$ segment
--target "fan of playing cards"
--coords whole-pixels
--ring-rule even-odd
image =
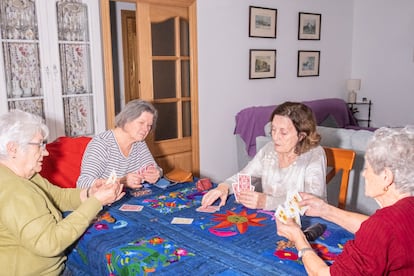
[[[237,178],[238,182],[232,183],[232,187],[235,197],[235,198],[238,203],[238,198],[237,194],[243,191],[254,191],[256,187],[251,184],[251,176],[247,174],[241,174],[239,173]]]
[[[298,225],[301,226],[301,221],[300,216],[302,215],[303,216],[307,208],[308,207],[301,207],[300,208],[299,203],[302,199],[298,191],[294,193],[288,193],[285,203],[279,205],[275,213],[275,217],[284,223],[287,223],[287,219],[289,218],[293,218]]]
[[[111,173],[105,184],[113,184],[115,183],[117,179],[117,175],[114,169]]]

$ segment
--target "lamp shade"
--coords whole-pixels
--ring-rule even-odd
[[[350,91],[359,91],[361,86],[361,79],[350,79],[348,80],[347,81],[347,90]]]

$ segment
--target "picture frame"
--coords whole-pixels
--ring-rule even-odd
[[[321,36],[321,20],[322,14],[312,13],[299,12],[298,36],[298,40],[320,40]]]
[[[276,78],[276,49],[250,49],[249,70],[249,79],[257,79],[272,78]]]
[[[297,77],[302,77],[319,76],[320,66],[320,51],[311,51],[299,50],[298,53]]]
[[[249,6],[249,37],[270,38],[276,38],[277,30],[277,9],[259,7],[253,6]]]

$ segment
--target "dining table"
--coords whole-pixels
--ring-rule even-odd
[[[128,191],[123,198],[109,206],[105,206],[87,230],[69,250],[66,265],[68,270],[74,275],[219,275],[306,275],[306,271],[293,244],[285,238],[277,235],[274,211],[247,208],[235,201],[234,195],[229,195],[225,205],[218,208],[219,200],[215,203],[215,207],[201,213],[200,208],[202,196],[207,192],[196,188],[197,179],[191,182],[176,183],[160,188],[154,185],[147,185],[141,190]],[[305,215],[300,217],[303,230],[318,223],[326,227],[325,231],[315,240],[310,245],[329,266],[333,263],[347,241],[353,239],[354,235],[337,225],[317,217],[310,217]]]

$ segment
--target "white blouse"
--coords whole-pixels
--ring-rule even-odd
[[[314,148],[309,151],[298,156],[294,163],[285,168],[279,168],[278,155],[274,148],[273,140],[264,146],[246,166],[238,173],[251,175],[253,177],[261,178],[262,188],[263,193],[267,195],[266,200],[265,210],[275,210],[279,205],[284,203],[288,193],[301,192],[305,192],[313,194],[326,200],[326,158],[324,150],[321,146]],[[231,194],[233,192],[231,184],[237,182],[237,173],[224,181],[229,185]]]

